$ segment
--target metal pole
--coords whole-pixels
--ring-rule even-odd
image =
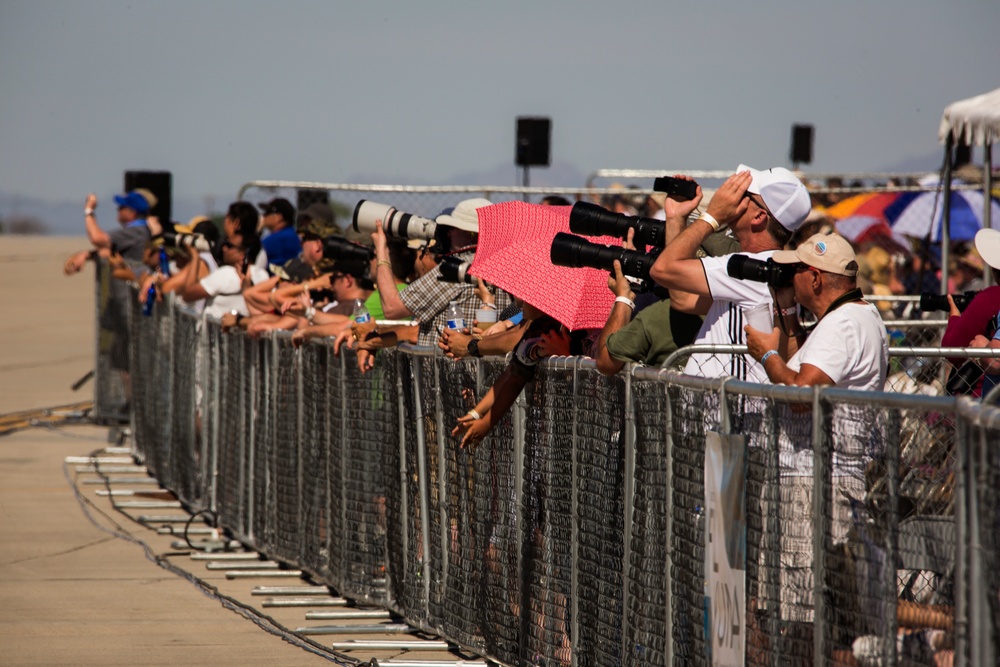
[[[573,399],[571,441],[572,450],[571,467],[571,541],[570,545],[571,553],[571,590],[570,594],[571,616],[571,666],[576,667],[579,663],[579,590],[578,586],[579,570],[579,506],[578,491],[580,487],[578,483],[579,476],[578,447],[578,410],[579,381],[578,377],[580,357],[574,357],[572,383],[573,381]]]
[[[992,144],[988,140],[984,145],[984,167],[983,186],[984,200],[983,227],[993,229],[992,212]],[[995,284],[995,277],[992,267],[986,263],[984,273],[984,282],[987,286]]]
[[[394,357],[397,371],[396,375],[398,419],[399,475],[399,504],[401,551],[401,564],[403,568],[402,574],[404,578],[407,570],[406,556],[409,552],[409,516],[407,500],[409,496],[407,492],[408,482],[407,470],[406,425],[407,425],[403,384],[402,364],[404,357],[402,353],[396,353]],[[390,586],[387,590],[392,591],[395,586]],[[418,419],[414,418],[413,422],[417,423]],[[391,568],[388,575],[392,576]]]
[[[421,532],[422,554],[421,558],[423,586],[424,619],[430,617],[430,564],[429,551],[430,547],[429,526],[428,468],[426,457],[426,446],[421,407],[421,389],[420,385],[421,371],[418,357],[418,363],[414,366],[413,373],[414,399],[417,410],[417,455]]]
[[[831,520],[832,508],[827,502],[827,491],[831,482],[831,469],[832,447],[826,431],[827,425],[832,423],[832,419],[827,419],[826,410],[829,409],[821,399],[822,395],[820,387],[815,387],[813,394],[812,417],[814,464],[813,495],[812,511],[813,515],[814,609],[813,656],[816,661],[827,655],[827,635],[829,631],[829,619],[824,598],[826,574],[826,539],[831,530],[832,524]],[[893,658],[885,664],[895,664],[895,641],[892,645]]]
[[[247,437],[240,443],[239,466],[241,481],[238,487],[240,495],[240,507],[245,501],[246,507],[245,512],[241,511],[241,517],[245,517],[245,528],[252,543],[256,542],[254,527],[255,523],[257,499],[256,495],[256,440],[257,414],[250,422]],[[269,393],[269,378],[263,365],[258,369],[260,362],[260,355],[254,354],[250,369],[250,378],[253,399],[256,405],[258,393],[262,391],[262,395],[266,397]],[[240,340],[241,347],[249,343],[242,337],[234,340]],[[264,406],[260,405],[258,415],[265,415]],[[236,391],[240,388],[231,388],[226,391]],[[229,337],[222,336],[223,341]]]
[[[670,393],[670,385],[664,381],[663,388],[665,395],[664,453],[667,462],[665,478],[666,513],[665,532],[666,551],[665,556],[665,625],[667,633],[664,649],[665,665],[673,665],[674,641],[673,605],[674,597],[672,571],[672,561],[674,538],[673,523],[673,516],[675,509],[673,490],[673,414]]]
[[[308,446],[304,432],[305,417],[304,412],[303,369],[304,347],[293,348],[296,388],[296,420],[297,440],[296,444],[297,464],[297,481],[296,546],[300,554],[305,554],[304,539],[304,512],[303,508],[305,493],[303,458],[305,454],[304,449]],[[291,346],[291,340],[286,340],[285,345]]]
[[[447,480],[448,474],[444,433],[445,428],[441,396],[441,384],[439,359],[444,359],[436,356],[430,358],[434,369],[435,409],[436,436],[438,452],[437,460],[438,502],[438,511],[440,524],[440,544],[441,552],[440,573],[437,579],[440,583],[436,602],[440,605],[447,596],[447,590],[450,556],[449,541],[451,532],[447,498]]]
[[[886,564],[883,575],[883,594],[885,603],[885,625],[882,640],[886,646],[896,646],[896,641],[898,624],[896,599],[897,595],[896,568],[890,564],[899,562],[899,552],[898,535],[899,529],[899,462],[900,436],[902,429],[900,411],[897,409],[888,410],[886,446],[883,455],[886,469],[888,504],[886,515]]]
[[[950,252],[950,227],[951,191],[953,150],[953,139],[950,132],[947,137],[943,179],[943,197],[941,227],[942,267],[940,294],[948,294],[948,283]],[[932,235],[934,221],[932,216]]]
[[[339,463],[340,473],[339,481],[340,501],[340,528],[345,536],[348,530],[347,505],[347,466],[348,434],[347,365],[346,354],[340,354],[338,358],[340,363],[339,385],[341,398],[340,403],[340,422],[339,445],[340,459]],[[348,567],[347,543],[345,539],[340,550],[340,557],[335,574],[336,580],[344,584]]]
[[[629,617],[629,594],[631,578],[630,570],[632,527],[634,510],[635,476],[635,446],[636,442],[635,403],[632,387],[632,373],[625,373],[625,385],[624,392],[625,412],[624,475],[623,506],[624,514],[622,580],[622,650],[621,659],[623,663],[632,652],[629,646],[629,634],[626,630]]]
[[[969,475],[969,457],[966,425],[966,419],[957,409],[957,399],[952,412],[956,415],[955,482],[955,513],[956,535],[955,568],[955,616],[954,621],[955,667],[966,667],[969,642],[969,610],[972,586],[980,586],[983,582],[970,579],[969,554],[968,544],[969,536]]]

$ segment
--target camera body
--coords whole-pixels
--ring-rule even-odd
[[[440,274],[437,279],[441,282],[475,284],[476,278],[467,272],[471,263],[454,256],[446,255],[440,258],[438,266]]]
[[[769,258],[765,261],[758,260],[742,254],[734,254],[727,263],[727,272],[729,276],[739,279],[765,283],[775,289],[791,285],[796,269],[794,264],[780,264]]]
[[[919,305],[921,311],[947,311],[951,309],[946,295],[930,293],[921,293]],[[964,311],[978,293],[978,291],[968,291],[963,293],[953,294],[951,295],[959,311]]]
[[[575,235],[559,231],[554,237],[550,253],[550,259],[554,265],[575,268],[586,267],[600,269],[613,273],[615,260],[620,261],[623,275],[637,279],[642,282],[635,291],[641,292],[651,290],[650,270],[655,262],[656,256],[637,251],[629,250],[620,247],[597,244]]]
[[[336,235],[324,238],[324,257],[337,261],[364,263],[368,262],[373,258],[375,254],[372,248],[354,243]]]
[[[629,229],[635,229],[633,241],[636,246],[647,245],[662,248],[665,244],[665,223],[654,219],[615,213],[595,204],[580,201],[575,203],[571,209],[569,222],[570,230],[576,234],[587,236],[607,236],[625,239]]]
[[[398,210],[391,206],[361,199],[356,206],[352,218],[352,227],[355,232],[364,233],[375,232],[375,220],[382,220],[384,231],[387,237],[396,237],[408,239],[420,239],[429,240],[435,238],[436,222],[432,220]]]
[[[693,199],[697,194],[698,183],[668,176],[655,178],[653,189],[654,191],[664,193],[669,197],[678,201],[685,201]]]
[[[186,233],[179,233],[172,231],[163,231],[162,236],[163,242],[165,247],[178,248],[189,246],[193,247],[200,252],[214,252],[211,244],[202,234]]]

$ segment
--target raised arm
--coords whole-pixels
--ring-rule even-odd
[[[392,272],[386,237],[383,229],[381,220],[376,220],[376,229],[371,234],[376,254],[376,284],[384,315],[386,319],[406,319],[415,316],[401,300],[396,285],[396,279]]]

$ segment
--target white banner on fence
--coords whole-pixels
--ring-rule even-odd
[[[707,522],[705,559],[708,618],[708,630],[706,637],[712,665],[718,667],[743,667],[745,660],[746,630],[745,608],[746,540],[745,490],[747,458],[745,437],[738,435],[730,435],[708,432],[706,439],[705,474],[705,503]]]

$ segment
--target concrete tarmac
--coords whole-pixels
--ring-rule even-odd
[[[80,464],[65,464],[66,457],[86,456],[109,446],[109,428],[86,424],[31,425],[0,438],[0,665],[299,665],[330,664],[329,659],[289,643],[230,609],[187,579],[155,564],[156,556],[273,619],[276,625],[294,629],[304,625],[304,609],[265,609],[251,591],[254,586],[306,585],[301,579],[230,580],[175,546],[176,536],[162,535],[116,510],[100,479]],[[89,265],[80,276],[63,277],[61,264],[72,251],[88,247],[84,238],[0,236],[0,341],[0,416],[91,400],[91,383],[75,392],[69,387],[92,368],[94,351],[93,270]],[[115,501],[166,498],[151,484],[114,483],[110,489],[136,491],[148,495],[115,497]],[[132,514],[181,514],[183,510],[132,510]],[[366,636],[315,637],[319,644]],[[400,655],[395,651],[376,654],[382,660]],[[455,662],[455,655],[437,655]],[[355,660],[372,657],[356,653]]]

